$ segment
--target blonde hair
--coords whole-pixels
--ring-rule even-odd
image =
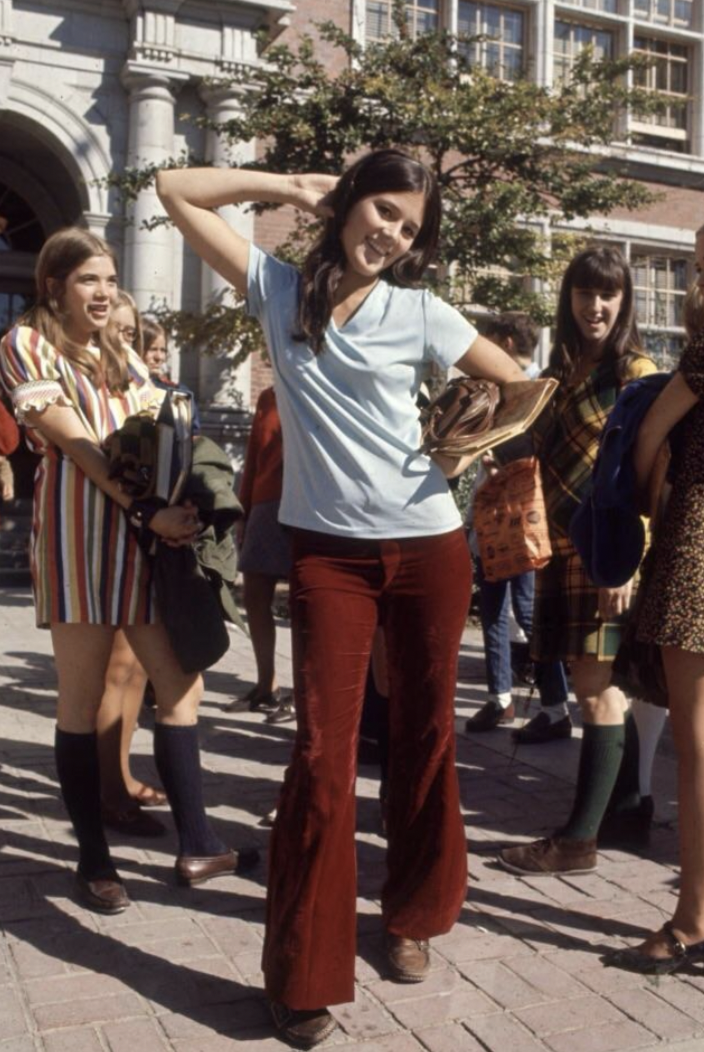
[[[695,283],[690,286],[684,299],[682,317],[683,322],[687,335],[690,340],[703,331],[704,331],[704,294],[697,284]]]
[[[95,341],[100,351],[99,359],[83,346],[70,338],[66,331],[66,317],[62,302],[66,280],[71,273],[93,256],[106,257],[111,260],[117,270],[116,256],[110,246],[102,239],[82,228],[73,226],[57,231],[47,239],[38,257],[35,272],[37,302],[19,321],[37,330],[80,369],[97,388],[106,385],[111,392],[127,390],[130,382],[126,353],[115,327],[109,325],[95,332]],[[50,291],[50,280],[58,284],[58,290]]]
[[[126,306],[132,311],[135,321],[135,336],[134,341],[130,345],[139,356],[143,358],[143,325],[141,317],[134,298],[125,290],[120,289],[112,306],[112,316],[116,310]],[[117,331],[117,335],[121,342],[129,343],[129,341],[122,340],[121,334]],[[111,319],[111,324],[115,325],[114,320]]]

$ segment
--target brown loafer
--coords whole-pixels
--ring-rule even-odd
[[[538,840],[528,844],[504,849],[499,853],[498,860],[502,866],[510,872],[520,875],[538,876],[542,875],[577,874],[592,872],[597,868],[596,838],[574,840],[556,836]]]
[[[425,940],[419,940],[387,934],[387,956],[393,978],[397,981],[411,983],[423,981],[429,973],[430,967],[429,942]]]
[[[279,1033],[288,1043],[297,1048],[306,1049],[313,1048],[328,1038],[337,1027],[337,1022],[326,1008],[310,1010],[294,1010],[281,1003],[271,1002],[270,1008],[274,1023]]]
[[[175,870],[177,883],[184,886],[194,886],[216,877],[228,874],[240,874],[252,869],[259,861],[260,856],[257,849],[253,848],[239,851],[231,850],[219,855],[199,858],[187,856],[180,856],[176,859]]]
[[[81,905],[95,912],[110,915],[119,914],[128,908],[130,901],[124,886],[119,879],[103,879],[91,881],[76,872],[75,879],[76,896]]]

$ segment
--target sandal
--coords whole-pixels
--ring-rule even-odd
[[[294,1047],[302,1049],[310,1049],[325,1041],[334,1031],[337,1027],[337,1022],[326,1008],[310,1010],[294,1010],[281,1003],[275,1002],[270,1002],[270,1008],[274,1023],[281,1036]]]
[[[675,933],[671,922],[666,922],[661,930],[667,938],[672,956],[657,958],[636,948],[631,948],[612,951],[601,958],[604,964],[643,974],[671,974],[691,964],[704,962],[704,939],[687,947]]]
[[[135,793],[131,794],[131,798],[143,807],[156,807],[161,806],[167,803],[167,798],[166,793],[161,790],[147,784],[142,784],[141,788]]]

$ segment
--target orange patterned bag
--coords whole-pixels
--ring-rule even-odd
[[[489,581],[503,580],[545,566],[552,555],[538,458],[528,457],[513,461],[503,466],[476,490],[473,507],[473,520],[484,577]]]

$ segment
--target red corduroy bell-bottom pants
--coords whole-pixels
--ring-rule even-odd
[[[353,1001],[356,933],[355,791],[358,740],[364,689],[374,633],[379,621],[384,626],[389,674],[390,745],[387,874],[381,897],[385,930],[403,937],[425,939],[447,932],[456,921],[465,898],[467,878],[466,845],[455,765],[454,702],[458,651],[471,595],[471,561],[462,530],[436,536],[395,540],[359,540],[297,530],[294,534],[291,604],[295,698],[298,728],[292,759],[286,773],[271,843],[263,966],[268,997],[297,1010]]]

